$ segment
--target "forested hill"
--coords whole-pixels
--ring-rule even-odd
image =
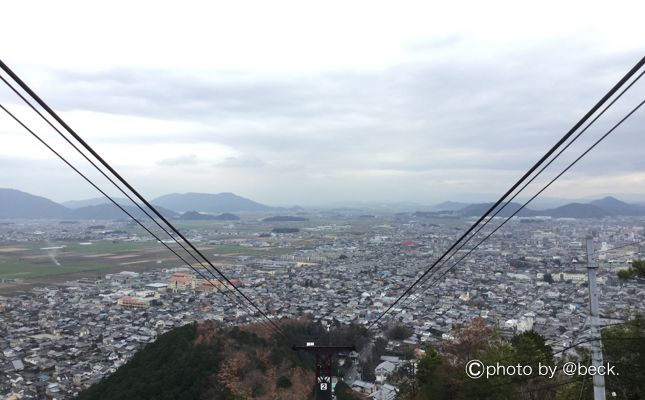
[[[286,342],[279,342],[272,338],[264,338],[244,328],[222,328],[207,322],[198,324],[194,323],[170,331],[142,349],[125,365],[120,368],[112,375],[80,394],[77,400],[153,399],[157,400],[204,399],[212,400],[253,398],[264,399],[303,399],[303,393],[311,392],[314,378],[314,363],[304,355],[294,352]]]
[[[213,322],[194,323],[175,329],[160,336],[156,341],[145,346],[127,363],[110,376],[81,393],[77,400],[174,400],[203,399],[216,400],[227,399],[302,400],[311,398],[315,378],[313,357],[305,353],[292,351],[291,346],[295,343],[325,334],[320,325],[307,320],[299,320],[280,324],[288,339],[278,335],[270,335],[258,325],[248,325],[241,327],[223,327]],[[334,336],[342,341],[355,341],[366,332],[350,327],[336,329]],[[367,339],[363,337],[363,346]],[[348,394],[349,399],[356,398]]]

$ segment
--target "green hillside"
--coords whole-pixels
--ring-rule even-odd
[[[302,398],[302,391],[311,390],[313,379],[313,363],[291,350],[287,344],[264,338],[255,333],[235,327],[224,329],[208,322],[199,324],[189,324],[166,333],[137,353],[131,360],[112,375],[80,394],[77,400],[153,399],[157,400],[200,399],[238,399],[250,396],[254,398],[274,398],[295,399]]]
[[[313,388],[314,378],[314,360],[309,354],[292,351],[291,345],[316,337],[332,343],[330,336],[343,342],[357,342],[362,345],[366,344],[365,329],[352,326],[339,328],[328,333],[318,324],[305,320],[285,323],[281,326],[287,337],[269,334],[264,326],[223,327],[213,322],[193,323],[173,330],[160,336],[155,342],[145,346],[127,363],[110,376],[80,394],[78,400],[130,400],[225,399],[264,399],[299,400],[309,398]]]

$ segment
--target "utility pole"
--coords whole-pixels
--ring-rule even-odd
[[[599,317],[598,294],[596,278],[596,271],[598,267],[595,256],[594,249],[594,242],[592,236],[587,236],[586,240],[588,281],[590,302],[590,310],[591,316],[590,320],[592,341],[592,365],[597,369],[603,365],[603,358],[601,346],[600,321]],[[597,373],[593,376],[594,396],[594,400],[606,400],[604,376]]]
[[[332,400],[332,390],[331,386],[332,382],[332,359],[333,355],[342,352],[355,351],[355,346],[317,346],[312,342],[307,342],[306,346],[293,346],[293,350],[300,351],[305,351],[314,354],[316,362],[316,379],[314,392],[316,400]]]
[[[408,376],[411,382],[412,386],[413,399],[414,398],[416,398],[416,369],[415,367],[416,365],[414,360],[409,363],[409,365]]]

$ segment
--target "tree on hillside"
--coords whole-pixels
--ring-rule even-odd
[[[132,398],[149,399],[189,399],[206,397],[212,399],[230,400],[234,398],[228,390],[220,385],[210,385],[212,377],[222,362],[223,343],[219,339],[209,344],[195,344],[197,333],[197,324],[188,324],[160,336],[156,341],[145,346],[143,350],[136,353],[130,361],[110,376],[80,394],[76,399],[83,400],[111,400]]]
[[[360,395],[352,390],[344,381],[338,381],[335,387],[335,394],[337,400],[359,400],[363,398]]]
[[[617,276],[621,279],[626,280],[631,279],[636,277],[641,278],[645,278],[645,260],[633,260],[631,267],[626,270],[622,270],[617,272]]]
[[[494,335],[494,329],[482,318],[478,317],[456,329],[453,333],[454,339],[450,340],[444,342],[442,347],[444,353],[453,357],[456,362],[464,364],[473,359],[475,355],[487,349]]]
[[[609,392],[616,392],[619,398],[634,399],[645,399],[645,319],[642,314],[636,314],[633,319],[624,324],[605,328],[602,332],[603,351],[604,361],[615,365],[617,374],[606,377],[606,385]]]
[[[374,343],[371,353],[367,356],[365,360],[361,360],[362,369],[361,370],[361,379],[368,382],[374,382],[376,378],[374,369],[375,371],[376,366],[380,363],[381,356],[385,354],[388,341],[383,338],[377,338]]]
[[[590,376],[582,375],[574,375],[570,381],[570,382],[558,388],[555,398],[555,400],[572,400],[589,399],[593,398],[593,384]],[[586,348],[577,348],[577,355],[566,357],[563,362],[578,362],[584,365],[592,365],[591,356],[589,352]]]
[[[536,365],[540,363],[552,363],[553,361],[552,348],[546,344],[546,342],[543,336],[533,330],[530,330],[514,336],[511,340],[511,343],[516,353],[516,359],[524,365]]]
[[[451,390],[452,380],[449,376],[450,369],[446,368],[447,361],[441,355],[434,347],[430,346],[426,350],[425,356],[419,362],[417,366],[417,378],[419,386],[419,392],[422,393],[422,399],[440,399],[447,398]]]
[[[441,400],[456,399],[463,400],[474,399],[506,400],[525,399],[529,400],[546,399],[554,399],[555,389],[548,386],[553,383],[548,378],[538,375],[538,363],[549,364],[553,362],[552,350],[545,342],[544,338],[536,332],[530,331],[516,336],[509,341],[505,341],[484,319],[477,318],[459,327],[453,333],[454,338],[443,342],[441,346],[442,352],[432,346],[427,348],[425,356],[419,360],[415,382],[417,390],[413,390],[412,382],[402,383],[399,400]],[[485,365],[515,366],[519,364],[532,366],[533,375],[504,375],[474,378],[467,375],[466,368],[469,362],[477,359]]]
[[[513,350],[511,365],[515,365],[530,366],[532,373],[528,375],[516,376],[511,377],[517,398],[533,399],[537,400],[546,399],[551,399],[556,395],[556,390],[552,387],[553,379],[539,374],[539,369],[540,365],[554,366],[554,364],[552,348],[546,344],[545,338],[535,331],[531,330],[514,336],[511,340],[512,352]]]
[[[616,393],[616,398],[633,400],[645,399],[645,321],[642,314],[637,314],[627,322],[605,328],[601,331],[602,335],[603,361],[613,366],[615,374],[607,375],[605,381],[607,397],[611,398],[610,393]],[[583,398],[590,398],[592,391],[592,383],[591,378],[578,377],[576,381],[562,388],[557,395],[557,400],[574,400],[579,399],[582,393]],[[590,365],[592,360],[587,350],[581,350],[580,362],[584,365]]]
[[[401,341],[407,339],[413,335],[414,330],[406,326],[398,324],[389,329],[386,334],[390,340],[394,340]]]

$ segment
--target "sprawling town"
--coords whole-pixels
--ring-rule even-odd
[[[231,282],[276,320],[309,315],[325,324],[370,324],[474,222],[469,218],[427,218],[421,213],[362,214],[341,211],[315,213],[299,222],[288,222],[289,229],[273,229],[253,216],[233,222],[204,222],[183,226],[185,233],[230,281],[224,283],[218,273],[195,262],[189,265],[176,258],[159,243],[124,221],[79,222],[57,221],[11,221],[0,226],[0,250],[5,254],[30,247],[51,258],[52,265],[64,265],[66,248],[101,248],[85,256],[118,260],[119,270],[93,271],[84,275],[61,275],[50,283],[29,284],[18,277],[2,278],[0,305],[0,397],[67,399],[114,372],[131,358],[137,350],[168,330],[194,321],[213,320],[232,325],[257,322],[256,310],[238,304]],[[635,311],[644,309],[645,287],[634,280],[620,280],[616,273],[641,257],[645,221],[642,217],[589,219],[515,218],[468,255],[470,249],[505,219],[495,218],[446,263],[438,263],[418,290],[414,291],[380,321],[380,327],[397,322],[411,328],[414,333],[403,341],[419,348],[449,337],[454,327],[479,316],[509,335],[533,329],[545,337],[555,350],[562,350],[575,341],[589,336],[586,239],[591,236],[596,257],[600,310],[603,325],[623,321]],[[344,377],[351,387],[370,396],[380,392],[382,398],[393,398],[394,388],[385,381],[400,365],[399,358],[386,355],[376,369],[374,382],[363,381],[357,373]],[[129,252],[111,253],[107,245],[142,244],[159,250],[152,256],[128,263]]]

